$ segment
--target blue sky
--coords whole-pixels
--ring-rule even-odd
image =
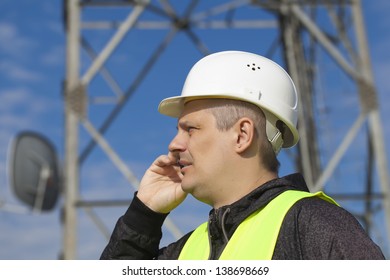
[[[1,0],[0,8],[0,147],[0,201],[6,201],[6,207],[0,210],[0,259],[57,259],[62,249],[62,230],[59,211],[64,200],[60,200],[54,211],[41,214],[33,214],[15,198],[9,186],[7,164],[9,145],[15,134],[24,130],[33,130],[43,134],[53,142],[57,149],[60,160],[63,160],[64,128],[62,85],[65,73],[65,36],[62,20],[62,1],[56,0],[27,1]],[[193,63],[202,56],[185,34],[178,34],[164,52],[156,64],[126,105],[107,133],[107,139],[124,161],[139,178],[156,156],[167,151],[167,145],[175,133],[176,120],[158,115],[157,108],[159,101],[166,97],[179,94],[187,72]],[[324,134],[321,149],[325,151],[334,149],[358,112],[358,105],[354,89],[350,82],[336,70],[334,65],[325,54],[319,54],[319,73],[324,75],[317,85],[321,93],[316,101],[318,108],[331,113],[319,116],[322,121],[320,128]],[[390,19],[388,15],[390,2],[386,0],[369,1],[363,0],[365,18],[374,75],[379,97],[385,139],[385,143],[389,142],[390,130],[388,125],[390,100],[389,96],[390,82],[388,75],[390,68]],[[97,147],[86,161],[81,170],[81,196],[87,200],[112,199],[130,199],[134,193],[132,188],[104,154]],[[122,89],[126,90],[148,57],[168,31],[134,30],[126,38],[106,65]],[[275,36],[275,31],[257,30],[196,30],[197,35],[211,52],[230,49],[239,49],[265,54]],[[94,259],[98,258],[107,241],[84,211],[79,210],[78,243],[77,258],[82,259]],[[352,177],[357,181],[364,180],[364,162],[352,151],[361,149],[365,139],[358,139],[331,181],[329,188],[354,184]],[[171,214],[172,220],[185,233],[207,218],[208,208],[190,198]],[[125,211],[125,207],[101,208],[95,210],[110,231],[113,227],[118,217]],[[99,74],[93,79],[89,92],[92,102],[95,97],[114,96]],[[91,105],[87,113],[97,128],[112,109],[112,105]],[[85,38],[97,49],[101,48],[113,34],[113,30],[85,32]],[[283,166],[281,175],[294,171],[287,155],[282,153],[280,157]],[[248,19],[259,15],[259,11],[255,9],[244,9],[236,16]],[[122,20],[129,11],[122,9],[109,9],[109,15]],[[106,19],[104,13],[90,10],[84,16],[88,19]],[[82,51],[82,74],[90,64],[90,57]],[[84,147],[89,139],[81,126],[80,146]],[[379,244],[385,237],[379,228],[373,237]],[[170,233],[165,231],[163,244],[174,240]],[[343,116],[338,122],[333,121],[347,111],[352,113],[352,118]],[[144,15],[150,19],[162,19],[156,16]],[[274,59],[278,60],[280,53],[276,52]],[[356,209],[353,205],[345,205]]]

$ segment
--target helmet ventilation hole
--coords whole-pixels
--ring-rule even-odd
[[[256,66],[256,64],[254,63],[250,64],[247,64],[247,67],[250,68],[252,69],[250,70],[257,71],[255,70],[260,70],[260,66]]]

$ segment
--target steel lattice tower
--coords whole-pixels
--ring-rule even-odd
[[[360,0],[236,0],[230,1],[106,0],[65,0],[64,13],[67,41],[66,61],[67,65],[64,91],[65,113],[65,156],[64,259],[74,259],[77,255],[77,208],[81,207],[89,212],[96,222],[101,225],[97,216],[92,214],[92,208],[115,202],[93,202],[80,199],[80,169],[95,147],[99,146],[107,155],[132,186],[137,187],[139,181],[105,137],[107,130],[120,116],[121,111],[134,94],[144,94],[138,90],[143,81],[158,63],[160,58],[168,47],[177,43],[173,40],[180,34],[188,39],[202,56],[225,47],[217,45],[218,32],[232,32],[232,41],[241,32],[253,32],[252,42],[244,41],[236,46],[244,49],[258,45],[260,54],[273,58],[284,65],[294,80],[300,94],[301,106],[299,121],[300,142],[298,146],[286,153],[295,169],[303,173],[312,192],[323,189],[337,200],[348,203],[344,206],[357,216],[371,236],[376,230],[378,218],[385,227],[382,246],[388,246],[390,230],[390,206],[388,169],[376,90],[373,78]],[[120,52],[119,46],[129,33],[135,30],[139,32],[159,32],[161,39],[154,47],[142,66],[132,72],[132,82],[125,91],[115,78],[116,70],[109,71],[106,65],[111,58]],[[94,108],[98,105],[90,100],[114,101],[106,118],[95,124],[93,120]],[[99,74],[112,91],[108,96],[93,97],[95,78]],[[361,162],[355,170],[363,180],[349,187],[350,178],[343,178],[346,169],[355,167],[351,162],[358,158]],[[354,112],[340,110],[336,118],[331,115],[339,110],[340,104],[352,98],[357,100]],[[205,31],[215,33],[213,48],[207,48],[207,42],[199,34]],[[176,236],[180,235],[180,231],[171,220],[166,220],[166,227]],[[84,128],[89,136],[88,143],[81,148],[80,126]],[[98,40],[92,35],[103,31],[106,41]],[[91,62],[81,60],[82,51],[90,56]],[[342,79],[346,80],[347,88],[337,88]],[[350,147],[359,144],[358,153]],[[336,172],[339,179],[335,182],[333,178]],[[136,38],[131,43],[137,46]],[[100,46],[95,48],[96,40]]]

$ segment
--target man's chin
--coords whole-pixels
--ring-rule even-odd
[[[185,182],[185,180],[182,180],[181,185],[182,190],[186,193],[188,194],[192,194],[194,189],[194,186],[193,185],[188,183],[189,182]]]

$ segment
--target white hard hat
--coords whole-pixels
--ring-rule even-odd
[[[295,86],[290,77],[283,68],[274,62],[266,58],[256,54],[239,51],[223,51],[206,56],[199,61],[193,66],[186,79],[181,95],[164,99],[160,104],[158,109],[160,113],[173,117],[179,117],[183,109],[184,104],[189,101],[198,99],[217,98],[223,98],[240,100],[249,102],[260,107],[266,116],[267,122],[267,137],[272,144],[275,152],[278,153],[281,147],[285,148],[294,146],[298,142],[299,136],[296,126],[297,122],[297,118],[298,98]]]

